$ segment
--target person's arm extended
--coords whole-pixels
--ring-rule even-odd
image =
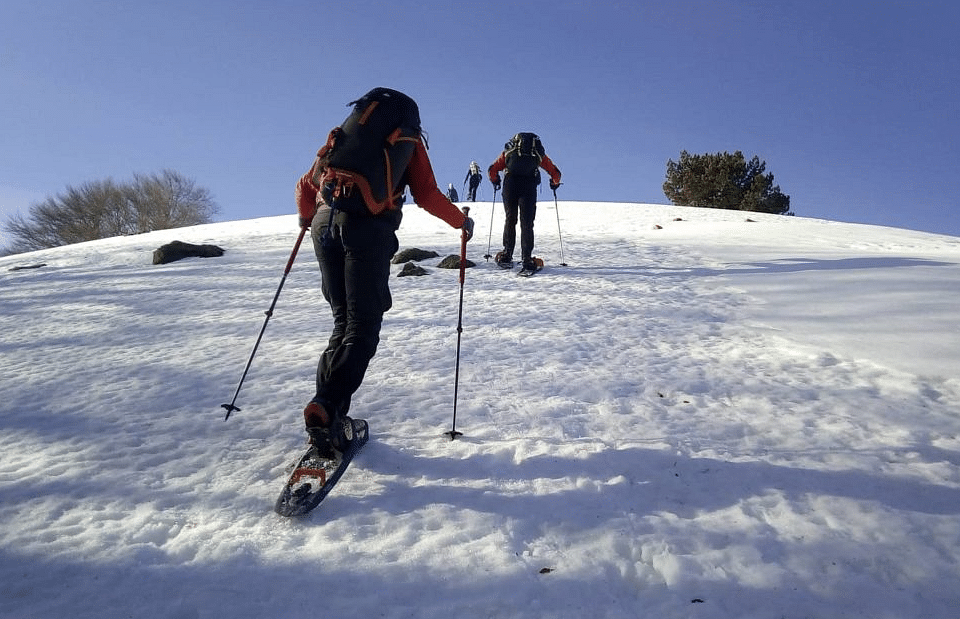
[[[421,138],[417,143],[416,149],[407,169],[408,175],[408,183],[414,200],[418,206],[449,224],[452,228],[461,228],[464,224],[467,216],[458,208],[439,190],[426,149]]]

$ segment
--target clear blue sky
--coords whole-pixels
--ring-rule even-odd
[[[516,131],[537,131],[564,175],[561,199],[668,203],[661,190],[667,161],[681,153],[741,152],[762,159],[798,215],[911,228],[960,236],[960,95],[960,4],[954,0],[885,2],[810,1],[585,1],[461,2],[453,0],[269,1],[5,0],[0,12],[0,211],[2,217],[85,182],[174,169],[210,190],[221,208],[220,221],[294,213],[293,187],[330,129],[347,115],[346,103],[377,85],[405,90],[419,102],[438,182],[460,188],[469,162],[475,159],[486,168]],[[482,197],[489,201],[493,192],[485,182]]]

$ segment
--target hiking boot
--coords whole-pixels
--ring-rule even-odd
[[[507,254],[501,251],[495,255],[495,260],[496,264],[502,268],[513,268],[513,261],[512,256]]]
[[[347,448],[348,441],[343,432],[343,419],[338,415],[329,413],[323,405],[315,401],[311,401],[304,409],[304,417],[307,433],[309,437],[308,443],[314,446],[322,457],[334,459]]]
[[[328,427],[331,421],[331,417],[324,406],[313,400],[306,405],[303,412],[305,424],[307,428],[314,427]]]
[[[538,271],[543,267],[543,263],[542,259],[534,257],[529,258],[525,258],[522,262],[522,270],[527,271],[534,272]]]

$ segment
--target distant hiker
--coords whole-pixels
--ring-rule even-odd
[[[539,168],[543,168],[551,176],[550,187],[555,190],[560,185],[561,173],[546,154],[539,137],[532,133],[520,132],[505,144],[503,152],[488,169],[489,178],[495,189],[500,189],[500,172],[505,171],[502,196],[506,218],[503,234],[503,250],[496,255],[497,264],[506,268],[512,267],[516,238],[516,226],[519,217],[521,232],[521,255],[524,270],[536,269],[532,256],[534,241],[534,222],[536,215],[537,187],[540,181]]]
[[[459,198],[458,193],[452,183],[448,184],[447,198],[452,202],[459,202]]]
[[[482,173],[479,165],[476,161],[472,161],[468,169],[468,171],[464,181],[465,185],[469,181],[468,200],[472,201],[476,201],[476,192],[482,180]]]
[[[316,377],[316,394],[304,409],[304,419],[310,440],[321,452],[342,451],[346,441],[342,423],[349,410],[352,395],[358,390],[378,346],[383,314],[392,306],[389,287],[390,261],[400,245],[395,233],[400,225],[405,188],[409,186],[416,204],[471,238],[474,222],[440,192],[423,140],[418,106],[413,99],[395,90],[376,88],[352,103],[353,110],[342,125],[332,130],[309,171],[298,180],[295,193],[301,227],[309,227],[322,277],[321,290],[332,311],[333,326],[327,347],[320,357]]]

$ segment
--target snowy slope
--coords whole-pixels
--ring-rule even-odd
[[[477,223],[464,297],[458,442],[443,440],[451,424],[459,274],[425,263],[429,276],[391,279],[395,306],[386,316],[381,346],[352,410],[370,421],[372,439],[328,501],[306,520],[283,520],[270,510],[288,467],[304,443],[299,411],[312,394],[313,373],[330,325],[309,244],[300,251],[230,420],[222,421],[296,238],[296,216],[223,223],[100,241],[0,259],[0,618],[115,617],[372,617],[955,618],[960,612],[960,239],[887,228],[740,213],[652,205],[560,202],[542,200],[537,222],[538,250],[548,268],[531,279],[516,278],[484,261],[493,213],[494,251],[503,215],[489,203],[471,205]],[[459,233],[408,205],[400,245],[457,254]],[[151,251],[171,239],[222,245],[226,256],[152,266]]]

